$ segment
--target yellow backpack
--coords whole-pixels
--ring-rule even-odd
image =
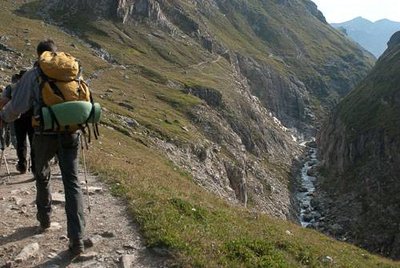
[[[44,52],[41,56],[38,63],[43,74],[42,79],[41,92],[44,105],[49,106],[68,101],[91,101],[91,96],[90,91],[87,85],[83,80],[81,74],[81,68],[79,63],[76,58],[75,58],[69,54],[62,52]]]
[[[38,65],[41,71],[40,81],[41,99],[43,107],[47,107],[52,115],[52,129],[56,131],[70,131],[72,132],[81,129],[85,131],[86,126],[89,130],[89,138],[90,136],[90,131],[87,120],[85,125],[81,124],[77,125],[60,126],[59,120],[52,110],[52,106],[66,102],[73,102],[80,101],[92,103],[92,110],[90,113],[93,119],[94,109],[94,103],[88,86],[82,77],[80,64],[76,58],[67,53],[61,52],[50,52],[46,51],[39,57]],[[35,119],[33,125],[43,127],[44,123],[41,125],[40,121],[44,122],[42,113],[39,118]],[[97,124],[95,124],[93,130],[96,139],[98,135],[98,129]]]

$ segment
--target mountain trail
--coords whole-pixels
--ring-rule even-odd
[[[117,199],[110,194],[109,187],[100,181],[97,177],[89,175],[87,179],[91,210],[90,214],[88,208],[88,196],[86,192],[84,173],[80,170],[80,178],[84,194],[86,222],[85,247],[85,253],[71,261],[68,250],[68,240],[66,236],[66,219],[64,207],[65,202],[61,177],[58,165],[52,165],[52,175],[51,184],[53,203],[53,213],[51,219],[52,223],[50,229],[44,233],[39,233],[36,211],[35,201],[36,191],[33,176],[30,172],[22,175],[15,171],[15,166],[17,159],[15,150],[7,147],[5,154],[11,174],[9,178],[3,161],[0,172],[0,267],[4,268],[15,267],[97,267],[165,267],[166,259],[150,251],[145,247],[142,239],[139,234],[137,226],[129,219],[126,205],[122,201]]]
[[[218,63],[222,58],[219,54],[216,59],[210,59],[206,61],[203,61],[199,63],[193,65],[189,65],[188,68],[198,69],[199,70],[203,70],[207,65],[212,64]]]

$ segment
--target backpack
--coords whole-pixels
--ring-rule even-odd
[[[72,132],[81,129],[85,134],[85,129],[89,129],[89,140],[90,138],[90,132],[89,123],[93,124],[93,133],[97,139],[98,133],[98,127],[97,123],[100,121],[101,109],[100,105],[94,103],[91,93],[87,84],[83,79],[81,73],[81,67],[77,59],[69,54],[62,52],[51,52],[47,51],[42,54],[38,62],[38,66],[40,70],[40,95],[41,109],[36,117],[35,121],[39,121],[39,126],[42,131],[49,130],[56,131]],[[37,122],[33,124],[38,126]]]

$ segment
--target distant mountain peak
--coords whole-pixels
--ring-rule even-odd
[[[379,24],[380,23],[400,23],[400,22],[392,20],[385,18],[378,20],[373,23],[375,23]]]
[[[339,23],[332,23],[332,25],[343,24],[347,24],[345,25],[352,24],[362,25],[369,24],[367,25],[372,24],[373,24],[373,22],[363,17],[359,16],[355,18],[348,21],[343,22]]]
[[[373,22],[361,16],[359,16],[349,21],[364,21]]]
[[[359,44],[378,58],[384,52],[387,47],[386,45],[392,35],[396,32],[400,30],[400,22],[392,21],[386,18],[373,22],[360,16],[348,21],[341,23],[336,23],[330,24],[334,27],[340,29],[344,29],[346,33],[351,39]]]

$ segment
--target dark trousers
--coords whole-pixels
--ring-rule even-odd
[[[78,178],[78,172],[79,134],[44,134],[35,133],[34,138],[34,150],[36,157],[35,161],[36,169],[35,173],[37,192],[36,202],[37,208],[37,219],[42,223],[50,220],[51,212],[51,202],[50,179],[51,173],[49,161],[57,154],[59,162],[64,188],[66,202],[65,207],[67,218],[67,230],[69,238],[75,240],[83,238],[85,224],[82,193]]]
[[[32,145],[34,130],[32,126],[31,118],[30,116],[26,116],[18,119],[14,121],[14,129],[16,137],[17,142],[17,146],[16,148],[18,160],[18,165],[21,166],[27,167],[27,146],[26,137],[28,136],[29,141],[31,148],[31,157],[32,173],[34,173],[34,169],[35,167],[34,163],[35,157],[34,150],[32,149]]]

